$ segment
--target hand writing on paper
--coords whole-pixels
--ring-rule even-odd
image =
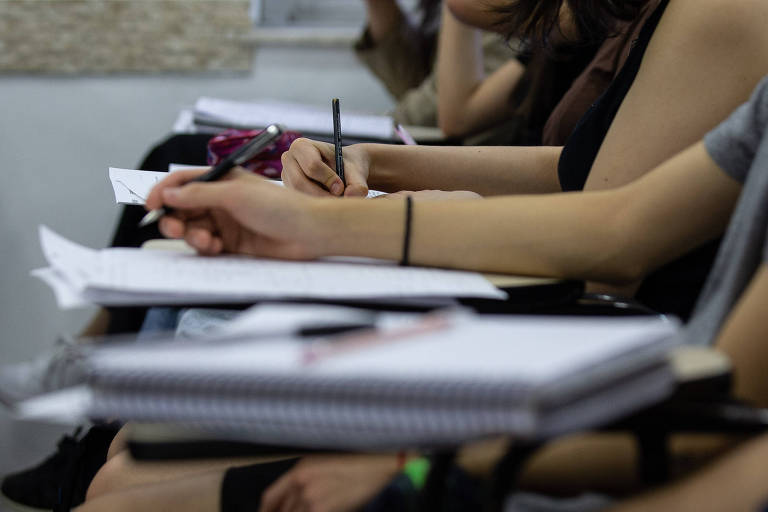
[[[192,170],[173,173],[155,186],[147,197],[146,208],[150,210],[166,205],[174,208],[173,214],[164,216],[159,223],[160,232],[171,238],[182,238],[200,253],[210,255],[227,252],[286,259],[310,259],[318,256],[313,252],[312,231],[307,225],[307,220],[312,217],[306,212],[312,199],[269,182],[263,178],[236,168],[224,179],[210,183],[189,182],[206,170]]]
[[[302,138],[293,142],[289,150],[282,155],[282,162],[283,166],[282,177],[283,181],[287,186],[308,194],[319,196],[329,196],[365,197],[368,192],[367,182],[369,171],[369,162],[367,156],[360,146],[348,146],[344,148],[344,160],[345,178],[347,182],[346,189],[335,171],[334,145]]]
[[[357,510],[373,498],[397,473],[397,461],[395,455],[349,455],[345,456],[317,456],[304,458],[298,464],[269,487],[262,497],[259,512],[303,511],[344,512]]]

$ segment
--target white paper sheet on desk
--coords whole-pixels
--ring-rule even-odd
[[[146,198],[154,185],[166,177],[168,173],[164,172],[137,170],[124,169],[109,167],[109,176],[115,195],[115,199],[118,204],[136,204],[141,205],[145,204]]]
[[[81,246],[41,226],[40,238],[44,253],[50,265],[72,287],[72,292],[91,303],[108,305],[247,303],[265,299],[314,299],[318,300],[377,299],[404,299],[416,297],[471,297],[503,299],[507,296],[477,273],[413,267],[401,267],[391,264],[335,261],[293,262],[234,256],[205,257],[181,252],[115,248],[96,250]]]
[[[65,309],[83,308],[91,305],[69,281],[52,267],[46,268],[41,268],[31,271],[31,275],[41,280],[51,288],[55,295],[56,301],[60,308]]]
[[[109,167],[109,176],[115,195],[115,199],[118,204],[130,204],[141,205],[145,204],[146,198],[156,183],[167,177],[168,173],[164,172],[124,169]],[[196,168],[200,168],[200,166],[193,166],[178,164],[172,164],[169,168],[169,172],[174,172],[187,169]],[[370,190],[367,197],[373,198],[387,194],[380,191]],[[270,180],[270,182],[279,185],[283,185],[283,182],[279,180]]]
[[[241,102],[208,97],[202,97],[197,100],[194,110],[194,119],[197,124],[208,122],[219,123],[235,128],[249,128],[264,127],[272,123],[280,123],[290,130],[321,134],[333,134],[333,128],[331,109],[297,103],[281,102],[272,100],[251,102]],[[364,114],[353,114],[348,112],[341,115],[341,124],[343,133],[350,136],[369,137],[386,140],[392,139],[394,132],[393,118],[387,116]]]

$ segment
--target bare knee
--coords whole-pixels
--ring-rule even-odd
[[[127,425],[123,425],[115,436],[110,444],[107,454],[107,460],[111,459],[116,455],[124,451],[127,447]]]
[[[108,459],[106,463],[101,467],[92,480],[86,492],[86,502],[103,495],[113,492],[122,487],[127,479],[127,475],[132,464],[130,457],[127,452],[122,452]]]
[[[105,511],[114,512],[133,512],[137,511],[135,502],[130,494],[121,494],[117,494],[100,496],[89,499],[79,507],[72,510],[75,512],[101,512]]]

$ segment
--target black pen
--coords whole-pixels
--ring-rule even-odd
[[[263,132],[222,160],[209,171],[191,181],[200,182],[210,182],[215,181],[223,177],[233,168],[246,162],[262,151],[278,137],[283,133],[283,129],[279,125],[273,124],[265,128]],[[139,227],[143,227],[157,221],[164,215],[173,212],[170,207],[165,206],[148,212],[139,223]]]
[[[341,122],[340,119],[340,107],[338,98],[334,98],[332,101],[333,132],[334,143],[336,172],[344,185],[346,185],[342,149]]]

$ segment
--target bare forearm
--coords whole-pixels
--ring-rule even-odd
[[[483,200],[434,202],[416,201],[413,207],[410,260],[415,264],[493,272],[575,278],[620,284],[633,281],[659,265],[705,242],[723,231],[740,190],[739,184],[719,169],[699,143],[640,180],[618,189],[603,191],[497,197]],[[398,260],[402,252],[405,215],[403,202],[378,200],[322,200],[311,217],[318,223],[309,230],[314,235],[313,244],[322,244],[324,254],[366,256]],[[446,158],[446,166],[460,157]],[[485,148],[457,148],[475,150]]]
[[[403,15],[400,8],[395,0],[366,0],[367,14],[367,21],[370,34],[374,42],[378,42],[392,30],[401,20]]]
[[[764,436],[738,449],[706,469],[679,483],[638,497],[611,509],[614,512],[636,512],[670,510],[681,512],[693,511],[702,512],[728,510],[760,510],[768,497],[768,487],[762,471],[768,454],[768,438]]]
[[[450,135],[454,135],[458,128],[463,128],[462,115],[469,99],[484,77],[482,62],[482,52],[480,32],[459,22],[444,4],[439,39],[437,59],[438,113],[439,126],[445,131],[447,127]]]
[[[480,31],[460,23],[444,5],[439,42],[437,64],[438,100],[438,123],[443,132],[451,136],[461,136],[473,133],[502,121],[511,111],[509,100],[512,92],[524,70],[522,64],[516,60],[511,60],[487,78],[483,68],[483,55]]]
[[[420,265],[516,274],[589,278],[599,277],[608,280],[622,280],[621,267],[612,268],[602,263],[616,251],[617,245],[612,224],[604,222],[604,208],[615,201],[606,193],[592,201],[580,201],[577,194],[558,194],[543,196],[509,196],[483,200],[461,201],[414,201],[411,229],[410,262]],[[401,200],[321,200],[316,205],[313,244],[322,244],[322,254],[376,257],[398,261],[402,255],[405,221],[405,206]]]
[[[557,176],[557,165],[561,147],[446,147],[422,146],[364,145],[361,149],[367,153],[370,159],[370,172],[368,183],[371,188],[391,192],[402,190],[469,190],[485,196],[509,194],[558,192],[560,188]]]

